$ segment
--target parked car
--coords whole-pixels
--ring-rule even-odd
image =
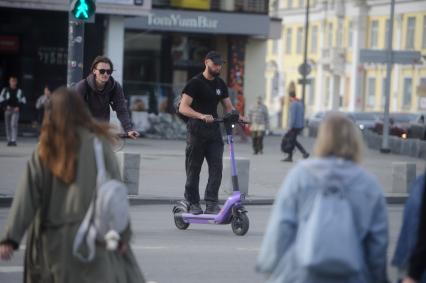
[[[316,113],[306,120],[306,127],[308,128],[308,132],[310,137],[314,137],[317,135],[320,123],[328,112],[324,111],[321,111]]]
[[[380,116],[380,113],[376,112],[349,112],[345,114],[359,127],[359,129],[363,131],[369,129],[369,130],[374,129],[376,123]]]
[[[400,137],[404,139],[408,138],[408,132],[412,121],[415,121],[417,115],[412,113],[390,113],[389,118],[389,134],[391,135]],[[383,134],[383,116],[381,116],[379,120],[375,123],[374,131],[379,134]]]

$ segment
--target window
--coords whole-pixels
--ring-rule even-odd
[[[279,45],[279,40],[272,40],[272,52],[273,54],[277,54],[278,53]]]
[[[312,106],[315,104],[315,79],[313,78],[312,77],[311,82],[309,85],[309,105]]]
[[[348,33],[348,48],[352,48],[353,40],[353,21],[351,21],[349,22]]]
[[[324,100],[325,105],[323,106],[328,107],[329,105],[330,100],[331,92],[330,94],[331,88],[331,81],[329,77],[326,77],[325,84],[325,102]]]
[[[292,52],[292,29],[287,29],[286,38],[286,52],[287,54],[291,54]]]
[[[297,31],[297,46],[296,50],[298,54],[301,54],[302,52],[302,48],[303,50],[302,45],[303,41],[304,29],[302,28],[298,28]]]
[[[327,47],[332,47],[333,45],[332,46],[333,40],[333,25],[334,24],[330,23],[328,25],[327,36],[328,34],[327,43]]]
[[[388,41],[390,33],[390,21],[391,20],[387,19],[385,25],[385,37],[384,48],[386,49],[388,46]]]
[[[318,26],[313,26],[311,32],[311,51],[312,53],[316,53],[317,52],[318,40]]]
[[[407,107],[407,108],[411,106],[412,94],[412,79],[410,78],[406,78],[404,79],[403,90],[403,107]]]
[[[367,82],[368,87],[367,98],[367,106],[371,108],[373,108],[375,104],[376,85],[376,78],[368,78],[368,84]]]
[[[305,1],[303,0],[299,0],[299,7],[301,8],[305,7]]]
[[[426,48],[426,16],[424,16],[423,19],[423,28],[422,43],[422,48]]]
[[[415,28],[415,18],[413,17],[409,17],[407,23],[406,43],[406,49],[414,49]]]
[[[370,45],[371,48],[378,48],[378,22],[379,21],[375,20],[371,22],[370,39],[371,40]]]
[[[293,1],[291,0],[287,0],[287,7],[288,9],[292,9],[293,7]]]

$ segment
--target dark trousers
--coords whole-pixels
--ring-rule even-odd
[[[263,143],[264,131],[252,131],[252,143],[253,149],[256,154],[263,151]]]
[[[294,128],[292,130],[291,128],[289,135],[290,135],[290,139],[292,143],[302,154],[307,154],[307,152],[304,148],[297,140],[298,135],[300,135],[303,129],[303,128],[298,129]],[[292,152],[288,155],[291,159],[293,155],[293,152]]]
[[[187,126],[188,130],[187,137],[186,158],[185,163],[187,177],[185,187],[185,199],[191,203],[197,203],[200,201],[199,188],[199,178],[202,165],[205,158],[207,162],[209,175],[204,198],[208,202],[218,202],[218,193],[222,177],[223,162],[222,162],[224,146],[219,126],[218,124],[208,124],[208,125],[201,121],[197,121],[189,120]]]

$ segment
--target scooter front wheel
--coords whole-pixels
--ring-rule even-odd
[[[231,225],[232,229],[232,230],[236,235],[241,236],[245,235],[249,229],[249,219],[246,213],[244,212],[242,213],[238,213],[238,215],[232,217]]]
[[[189,227],[189,223],[186,223],[183,219],[181,215],[182,213],[186,212],[184,209],[180,208],[175,208],[174,213],[174,222],[177,228],[181,230],[185,230]]]

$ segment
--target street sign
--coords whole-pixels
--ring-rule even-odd
[[[311,84],[312,80],[313,79],[305,79],[307,80],[302,79],[298,79],[298,84],[302,84],[300,85],[307,84]]]
[[[71,4],[71,13],[74,19],[78,21],[89,22],[94,22],[95,11],[96,9],[95,1],[93,0],[74,0]]]
[[[304,76],[305,74],[305,76],[309,75],[312,69],[311,65],[308,63],[304,63],[300,65],[299,64],[298,70],[300,75]]]
[[[401,64],[405,65],[420,64],[421,62],[421,52],[417,51],[401,51],[392,51],[392,64]],[[387,64],[387,50],[360,49],[360,63],[366,63]]]

